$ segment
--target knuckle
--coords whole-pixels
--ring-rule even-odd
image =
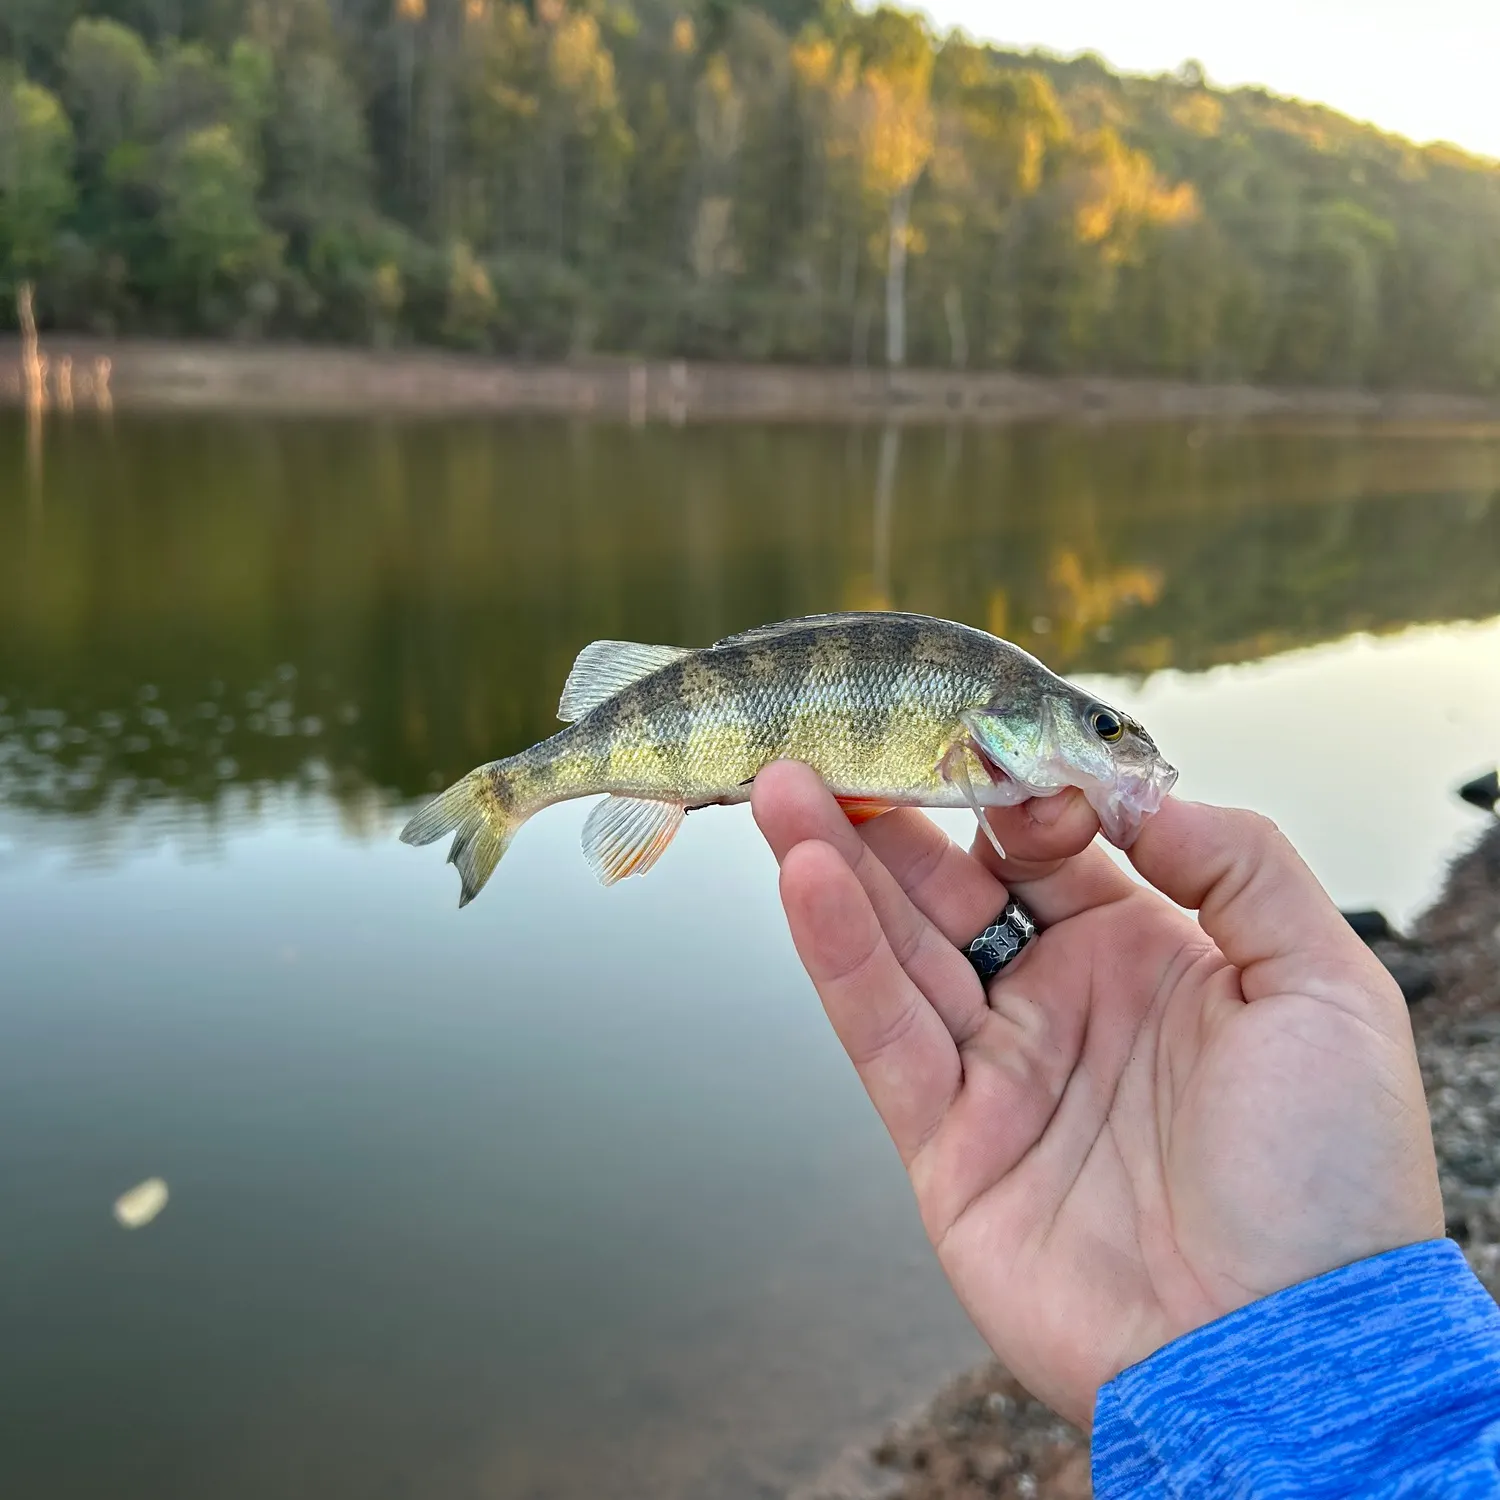
[[[1245,835],[1252,841],[1261,844],[1283,844],[1287,842],[1278,824],[1270,817],[1258,811],[1245,809],[1235,811],[1235,817],[1242,823]]]
[[[918,921],[902,922],[896,931],[887,930],[887,939],[896,962],[904,969],[909,969],[923,945],[925,934],[925,924]]]
[[[931,835],[925,836],[907,870],[905,883],[910,890],[922,889],[940,871],[951,844],[946,835],[934,825],[929,824]]]
[[[920,1016],[920,1004],[913,996],[898,1012],[878,1027],[867,1037],[848,1047],[851,1060],[857,1068],[865,1068],[897,1048],[914,1028]]]

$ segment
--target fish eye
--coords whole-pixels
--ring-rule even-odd
[[[1110,744],[1116,743],[1123,737],[1125,727],[1120,717],[1107,708],[1095,707],[1089,713],[1089,724],[1095,734],[1103,741]]]

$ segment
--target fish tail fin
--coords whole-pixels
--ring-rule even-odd
[[[454,836],[448,859],[458,870],[462,883],[459,907],[467,905],[485,885],[525,816],[516,814],[507,777],[498,763],[477,768],[440,794],[415,814],[401,831],[400,840],[411,845],[427,845],[452,832]]]

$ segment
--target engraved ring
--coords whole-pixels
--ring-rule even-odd
[[[983,982],[987,982],[1012,962],[1038,934],[1037,922],[1022,904],[1012,898],[1007,904],[1003,912],[992,921],[980,935],[961,950]]]

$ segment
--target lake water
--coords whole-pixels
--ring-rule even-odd
[[[0,419],[0,1495],[128,1500],[485,1500],[772,1496],[982,1351],[926,1253],[902,1175],[797,966],[776,907],[773,865],[743,807],[694,817],[650,879],[600,890],[576,848],[585,805],[555,808],[526,826],[481,901],[461,913],[440,849],[405,849],[394,834],[422,794],[548,733],[571,656],[597,636],[701,644],[756,622],[832,608],[888,606],[942,614],[998,630],[1135,709],[1183,772],[1184,794],[1257,806],[1279,818],[1342,903],[1415,914],[1477,824],[1451,788],[1500,755],[1500,433],[1345,426],[1046,426],[990,431],[153,419],[53,422],[37,444],[17,416]],[[155,1174],[172,1189],[161,1218],[131,1234],[110,1217],[116,1195]]]

